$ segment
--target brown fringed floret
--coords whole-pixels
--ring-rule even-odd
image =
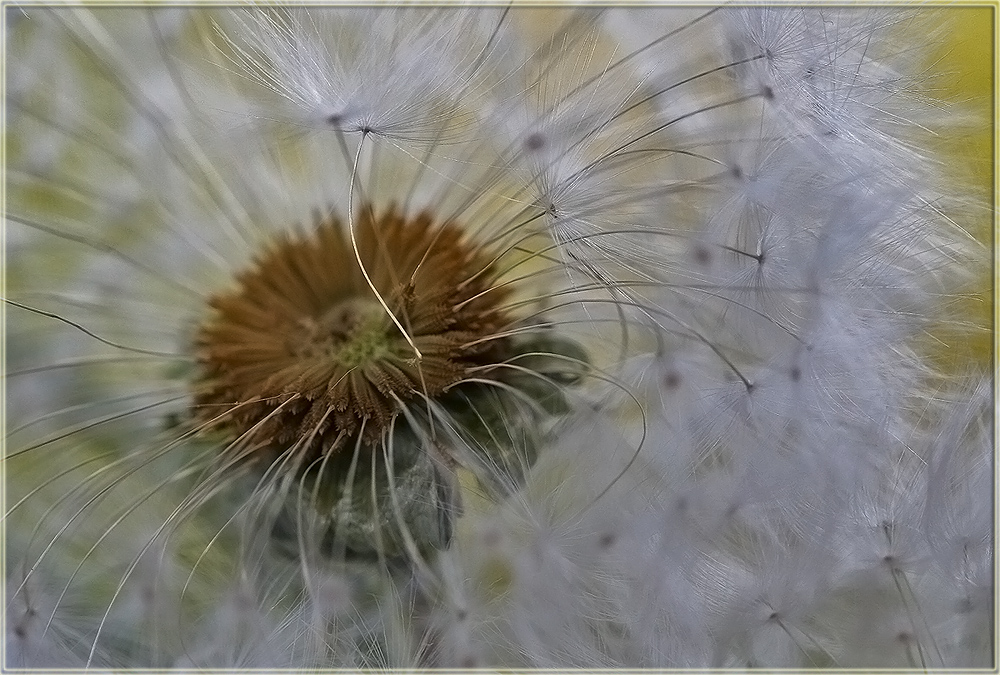
[[[380,215],[363,206],[354,224],[358,251],[374,286],[419,350],[421,359],[379,302],[357,263],[347,225],[329,216],[310,234],[280,238],[236,279],[237,288],[211,297],[212,314],[198,330],[197,355],[201,370],[194,397],[197,420],[205,423],[232,409],[214,425],[237,435],[247,434],[252,445],[286,447],[313,438],[303,452],[334,452],[361,433],[365,444],[379,441],[403,403],[424,396],[435,397],[467,376],[469,369],[503,360],[505,339],[487,339],[508,327],[509,317],[502,308],[508,293],[490,285],[496,280],[488,256],[453,222],[437,223],[427,212],[408,218],[391,207]]]

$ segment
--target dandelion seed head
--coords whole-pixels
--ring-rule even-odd
[[[959,290],[987,249],[968,226],[975,199],[947,179],[936,144],[971,118],[929,99],[921,10],[817,7],[560,8],[490,7],[14,8],[8,13],[7,416],[7,665],[16,666],[278,669],[662,667],[936,667],[988,664],[993,659],[992,390],[961,346]],[[933,353],[954,352],[958,370],[942,369]]]

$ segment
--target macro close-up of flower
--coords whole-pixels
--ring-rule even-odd
[[[993,7],[568,5],[234,6],[4,4],[4,667],[8,669],[528,669],[993,668],[995,656],[994,548]]]

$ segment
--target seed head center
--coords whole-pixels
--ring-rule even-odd
[[[307,317],[301,320],[303,343],[297,352],[304,358],[324,356],[347,368],[357,368],[392,355],[398,343],[393,334],[399,332],[391,324],[383,308],[376,302],[363,298],[351,298],[337,304],[317,319]]]
[[[288,447],[300,444],[310,453],[333,451],[350,443],[361,433],[363,443],[377,443],[407,401],[436,397],[468,376],[471,368],[482,378],[483,367],[506,360],[507,340],[501,336],[512,320],[502,308],[508,293],[496,285],[490,256],[468,240],[462,228],[452,222],[436,223],[428,212],[407,218],[391,209],[377,216],[370,205],[363,205],[356,222],[358,254],[368,277],[363,272],[341,221],[328,217],[309,235],[281,237],[255,259],[254,265],[236,276],[236,289],[213,296],[208,303],[213,311],[199,329],[197,356],[201,367],[194,393],[196,419],[266,446]],[[393,319],[407,327],[405,337]]]

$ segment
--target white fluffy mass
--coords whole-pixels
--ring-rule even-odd
[[[5,654],[7,668],[892,668],[988,667],[994,662],[993,388],[987,360],[968,355],[960,369],[941,367],[931,342],[949,301],[983,278],[990,253],[966,231],[979,205],[945,178],[927,140],[965,119],[932,99],[921,54],[907,42],[923,27],[921,12],[891,7],[699,7],[531,8],[509,7],[156,8],[7,6]],[[235,461],[222,467],[211,443],[180,424],[190,408],[191,341],[209,296],[228,285],[276,234],[363,202],[433,213],[461,224],[482,245],[527,253],[503,271],[525,325],[581,346],[585,359],[554,349],[555,362],[587,374],[550,380],[560,405],[537,416],[497,409],[492,442],[539,446],[519,478],[496,467],[455,469],[456,494],[444,509],[454,531],[446,547],[417,553],[418,524],[407,556],[355,558],[325,554],[321,535],[279,538],[279,512],[295,487],[277,464],[263,476]],[[457,438],[469,420],[442,403],[428,402]],[[440,495],[406,495],[433,510]]]

